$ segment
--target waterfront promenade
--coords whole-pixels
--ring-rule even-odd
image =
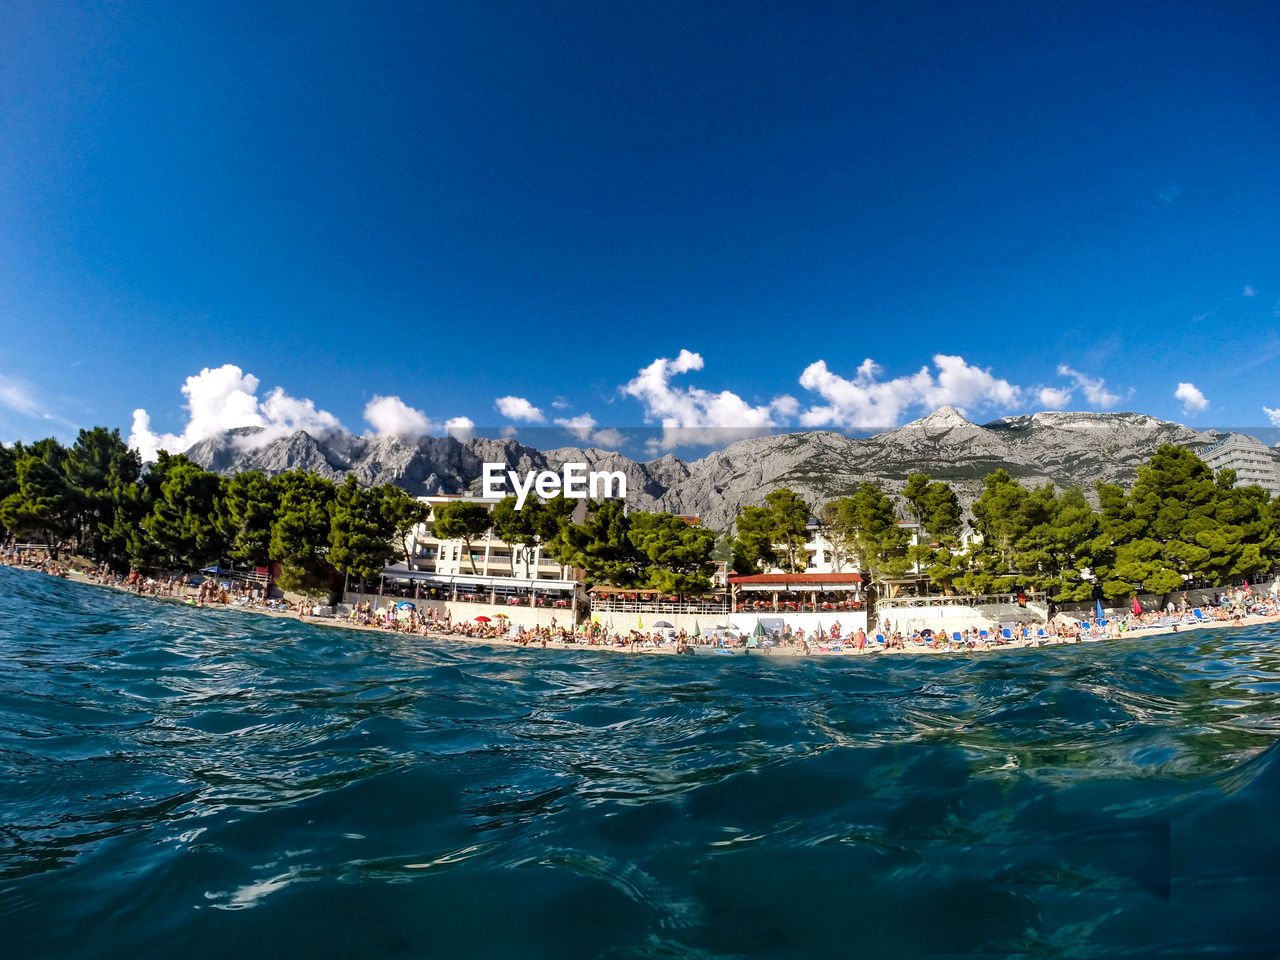
[[[1174,633],[1280,622],[1276,597],[1232,590],[1223,595],[1221,604],[1178,614],[1153,613],[1101,622],[1060,619],[1040,627],[1010,630],[1008,637],[997,631],[966,631],[949,634],[924,627],[908,636],[897,633],[870,637],[859,630],[846,637],[796,635],[779,642],[713,628],[703,635],[635,630],[620,630],[589,621],[574,628],[570,625],[521,629],[508,626],[504,621],[465,622],[419,617],[416,610],[398,617],[394,608],[375,613],[358,605],[345,615],[317,616],[292,603],[251,601],[246,597],[234,597],[210,582],[192,587],[177,579],[126,578],[72,569],[36,556],[9,565],[32,572],[130,593],[157,601],[181,604],[222,613],[242,613],[299,620],[319,626],[419,636],[427,640],[559,650],[581,650],[650,655],[746,655],[786,657],[930,655],[952,653],[982,653],[1078,643],[1140,639]]]

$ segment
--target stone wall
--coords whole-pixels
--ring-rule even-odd
[[[453,622],[473,621],[477,616],[487,616],[493,621],[499,619],[498,614],[504,614],[509,622],[519,627],[550,626],[553,618],[557,626],[573,626],[573,612],[570,608],[546,607],[542,606],[532,607],[527,604],[512,605],[505,603],[494,604],[478,602],[420,599],[409,599],[419,612],[433,611],[439,617],[448,612]],[[340,613],[345,615],[356,602],[371,601],[379,614],[407,598],[384,596],[380,598],[371,594],[348,593]]]

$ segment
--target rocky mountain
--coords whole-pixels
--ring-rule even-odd
[[[1182,425],[1136,413],[1046,413],[1004,418],[982,425],[971,423],[952,407],[944,407],[926,417],[870,438],[856,438],[824,431],[764,436],[741,441],[689,463],[669,454],[651,461],[636,461],[615,452],[594,448],[565,447],[544,451],[507,439],[357,437],[341,433],[318,437],[302,432],[270,439],[254,428],[241,429],[198,443],[187,454],[206,468],[226,473],[255,468],[272,474],[296,468],[313,470],[336,480],[352,472],[365,484],[393,483],[416,495],[480,491],[482,464],[491,461],[520,472],[560,469],[564,462],[585,462],[591,470],[622,471],[627,477],[629,501],[633,507],[699,515],[711,529],[728,529],[740,506],[760,502],[773,488],[790,487],[815,504],[853,492],[862,481],[875,481],[888,491],[900,492],[909,473],[920,471],[951,483],[966,504],[978,495],[985,475],[1001,467],[1026,484],[1080,485],[1091,495],[1096,481],[1130,483],[1137,468],[1163,443],[1181,444],[1200,451],[1222,437],[1218,432],[1199,432]]]

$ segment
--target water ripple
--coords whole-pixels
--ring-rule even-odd
[[[1270,827],[1280,786],[1280,629],[1268,627],[974,656],[832,659],[636,657],[451,644],[154,602],[0,567],[0,939],[12,955],[213,957],[273,951],[316,956],[622,957],[1019,956],[1277,956],[1280,922],[1270,904],[1279,891],[1280,835]]]

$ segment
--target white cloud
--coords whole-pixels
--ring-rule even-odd
[[[27,386],[8,377],[0,375],[0,405],[5,407],[25,417],[47,419],[48,415]]]
[[[261,410],[266,419],[269,430],[277,435],[304,430],[313,434],[326,434],[341,430],[343,426],[335,416],[323,410],[318,410],[312,400],[293,397],[285,393],[283,388],[277,386],[270,391],[261,405]]]
[[[1246,285],[1243,290],[1243,296],[1251,298],[1256,296],[1256,292],[1254,288],[1250,285]]]
[[[703,358],[699,355],[683,348],[675,359],[659,358],[638,372],[637,376],[622,387],[622,393],[642,401],[646,423],[659,422],[663,429],[662,437],[652,442],[651,446],[664,449],[690,444],[716,444],[768,432],[783,420],[793,417],[798,409],[798,402],[790,396],[779,396],[766,405],[752,405],[730,391],[712,392],[696,387],[672,387],[669,381],[674,376],[703,368]]]
[[[597,421],[589,414],[583,414],[568,418],[557,418],[554,422],[565,429],[583,443],[592,446],[615,449],[621,447],[625,441],[625,437],[619,430],[612,428],[604,428],[597,430]]]
[[[974,407],[1006,406],[1018,402],[1021,397],[1021,388],[991,374],[990,370],[967,364],[962,357],[938,354],[933,359],[938,369],[936,385],[931,392],[932,396],[926,398],[926,404],[935,408],[947,404],[963,409]]]
[[[381,396],[375,395],[365,407],[364,418],[373,428],[377,434],[387,436],[415,437],[434,432],[437,428],[422,411],[409,406],[396,396]]]
[[[933,358],[936,374],[926,365],[913,374],[888,380],[881,379],[884,370],[871,358],[864,360],[851,380],[833,373],[822,359],[811,364],[801,374],[800,385],[827,400],[826,405],[809,407],[800,417],[801,424],[807,426],[831,424],[856,429],[879,429],[900,424],[906,411],[914,407],[930,411],[944,405],[952,405],[965,412],[983,408],[1007,406],[1018,402],[1022,395],[1021,388],[995,376],[988,370],[968,364],[962,357],[939,354]]]
[[[1089,405],[1097,409],[1108,409],[1112,407],[1121,399],[1119,395],[1108,391],[1104,379],[1090,377],[1063,364],[1058,367],[1058,374],[1072,379],[1075,387],[1083,392]]]
[[[456,416],[445,421],[444,428],[447,433],[460,441],[469,439],[473,434],[475,424],[471,419],[465,416]]]
[[[1061,410],[1066,408],[1070,403],[1073,396],[1072,390],[1067,388],[1060,388],[1043,387],[1039,391],[1037,396],[1041,405],[1048,410]]]
[[[249,440],[256,446],[300,429],[319,435],[343,429],[338,419],[326,411],[318,410],[312,401],[292,397],[279,387],[273,388],[261,403],[257,397],[259,380],[231,363],[215,368],[203,368],[199,374],[187,378],[182,388],[189,417],[181,434],[157,434],[151,428],[150,417],[145,409],[135,409],[128,444],[141,452],[143,460],[154,460],[159,449],[177,453],[186,450],[199,441],[238,427],[258,427],[263,429]]]
[[[501,428],[499,432],[501,437],[506,438],[515,438],[518,434],[518,429],[514,426],[508,425]]]
[[[497,399],[495,405],[500,413],[507,419],[541,423],[546,421],[543,412],[525,398],[508,395]]]
[[[563,427],[580,440],[584,442],[589,442],[596,423],[595,419],[588,414],[583,414],[570,418],[557,418],[554,422],[558,425]]]
[[[1280,408],[1275,409],[1264,407],[1263,408],[1264,412],[1275,426],[1280,427]]]
[[[624,443],[626,439],[622,432],[614,428],[603,428],[595,432],[591,439],[592,444],[597,447],[614,450],[620,448]]]
[[[1202,392],[1192,384],[1188,382],[1180,382],[1174,394],[1175,398],[1182,402],[1184,414],[1199,413],[1208,407],[1209,402]]]
[[[563,410],[567,409],[571,406],[567,401],[560,397],[557,397],[551,404],[552,408],[559,410]]]

